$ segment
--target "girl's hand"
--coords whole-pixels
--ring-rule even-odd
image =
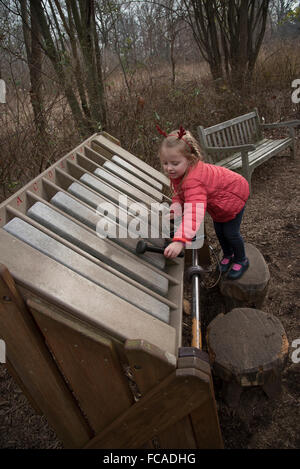
[[[164,256],[168,258],[176,258],[181,252],[184,248],[184,244],[181,242],[175,241],[168,245],[164,251]]]

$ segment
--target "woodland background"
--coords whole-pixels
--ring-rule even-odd
[[[7,90],[6,104],[0,104],[0,201],[6,198],[85,138],[100,130],[106,130],[119,139],[123,147],[157,167],[156,152],[159,140],[154,126],[157,121],[167,132],[182,124],[196,134],[197,124],[208,126],[251,110],[256,107],[267,122],[299,117],[299,105],[291,102],[293,80],[300,78],[300,2],[289,0],[158,0],[125,2],[121,0],[0,0],[0,78],[5,81]]]

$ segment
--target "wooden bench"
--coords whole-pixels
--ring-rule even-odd
[[[248,181],[251,186],[251,177],[254,170],[260,165],[275,155],[287,148],[290,148],[292,157],[295,157],[295,127],[300,126],[300,120],[267,124],[261,123],[256,108],[254,111],[207,128],[200,126],[198,128],[198,134],[201,145],[207,157],[208,162],[214,164],[225,167],[231,170],[241,173]],[[265,138],[262,131],[265,129],[276,129],[280,127],[288,127],[290,136],[282,139],[275,139]]]

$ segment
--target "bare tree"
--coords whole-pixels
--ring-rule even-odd
[[[270,0],[270,16],[273,24],[276,29],[282,22],[295,5],[295,0]]]
[[[38,141],[47,141],[46,134],[46,122],[43,99],[42,86],[43,82],[42,69],[42,59],[43,53],[40,44],[40,28],[31,2],[28,10],[27,0],[20,0],[22,23],[25,46],[30,76],[30,95],[34,118],[34,122],[37,133]]]
[[[270,0],[184,0],[190,25],[193,30],[194,37],[202,55],[209,64],[212,75],[214,79],[226,76],[233,82],[243,84],[246,79],[250,79],[255,65],[265,32]]]
[[[297,11],[299,11],[300,5],[299,1],[297,6],[297,1],[293,0],[270,0],[270,16],[272,32],[274,35],[278,35],[283,37],[287,37],[294,36],[299,34],[299,12],[297,18]]]
[[[42,37],[42,47],[51,61],[59,83],[66,96],[75,121],[82,135],[100,128],[105,128],[107,121],[106,107],[101,62],[101,56],[97,26],[95,16],[95,5],[94,0],[67,0],[63,3],[56,0],[49,0],[45,6],[41,0],[30,0],[39,25]]]

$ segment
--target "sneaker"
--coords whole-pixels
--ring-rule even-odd
[[[224,256],[222,260],[220,262],[219,268],[221,273],[226,273],[229,269],[231,265],[233,258],[233,253],[230,257],[226,256]]]
[[[249,266],[249,261],[246,257],[246,260],[240,263],[234,263],[231,268],[227,276],[227,279],[234,280],[235,280],[241,277],[248,268]]]

